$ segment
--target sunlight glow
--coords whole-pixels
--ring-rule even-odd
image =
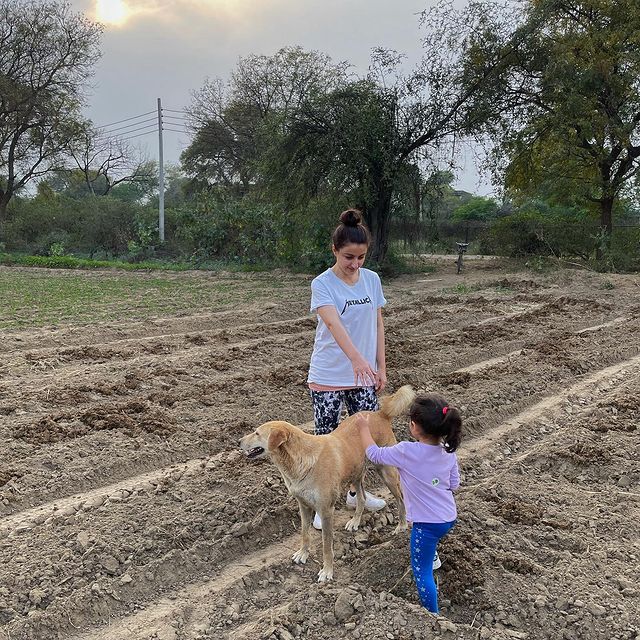
[[[126,4],[121,0],[96,0],[96,15],[98,20],[106,24],[119,25],[123,24],[127,19],[130,13]]]

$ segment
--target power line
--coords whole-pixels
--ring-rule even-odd
[[[186,134],[189,133],[183,130],[171,129],[172,128],[163,127],[163,131],[169,131],[184,134]]]
[[[151,129],[147,132],[157,131],[157,124],[152,124],[148,125],[139,128],[124,132],[122,134],[114,136],[103,136],[103,139],[123,139],[122,136],[126,136],[137,131],[142,131],[145,129]]]
[[[139,115],[114,122],[98,127],[99,129],[103,129],[120,123],[132,120],[155,113],[155,111],[151,111]]]
[[[163,112],[166,111],[177,113],[183,113],[188,115],[186,111],[182,110],[177,110],[165,108],[163,108]]]
[[[146,122],[155,122],[157,118],[147,118],[147,119],[136,122],[113,129],[107,131],[103,129],[99,129],[107,134],[112,133],[116,131],[128,129],[145,123]]]
[[[149,131],[125,138],[122,139],[122,141],[125,141],[142,136],[147,135],[151,133],[155,133],[157,130],[156,131],[152,130],[153,131]]]

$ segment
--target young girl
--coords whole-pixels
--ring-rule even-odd
[[[455,452],[461,440],[461,416],[457,409],[452,407],[438,394],[432,393],[416,398],[410,410],[410,432],[416,442],[404,441],[389,447],[377,447],[369,430],[367,414],[360,414],[357,419],[361,439],[367,456],[373,463],[391,465],[398,468],[407,512],[407,520],[413,523],[411,535],[411,561],[419,596],[424,606],[433,613],[438,613],[437,590],[433,575],[434,558],[438,542],[454,525],[457,515],[453,493],[459,486],[459,469]]]
[[[313,404],[316,435],[328,434],[338,426],[343,402],[350,414],[379,409],[376,392],[383,389],[386,383],[385,342],[381,308],[386,304],[379,276],[374,272],[363,267],[371,236],[358,210],[350,209],[341,214],[340,223],[332,234],[332,250],[336,263],[312,281],[311,311],[317,313],[318,321],[308,377],[308,383]],[[366,492],[365,507],[374,512],[384,507],[385,501]],[[356,497],[352,487],[347,496],[347,505],[355,509]],[[313,524],[316,529],[321,529],[321,519],[316,513]]]

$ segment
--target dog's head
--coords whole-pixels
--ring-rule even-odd
[[[292,425],[283,421],[271,421],[261,425],[253,432],[243,437],[240,441],[240,448],[247,454],[247,458],[253,460],[257,460],[265,457],[277,451],[291,436]]]

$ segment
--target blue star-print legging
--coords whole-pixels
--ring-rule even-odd
[[[424,607],[433,613],[438,613],[437,589],[433,575],[433,562],[438,542],[454,526],[455,521],[443,523],[433,523],[413,522],[411,534],[411,562],[419,597]]]

